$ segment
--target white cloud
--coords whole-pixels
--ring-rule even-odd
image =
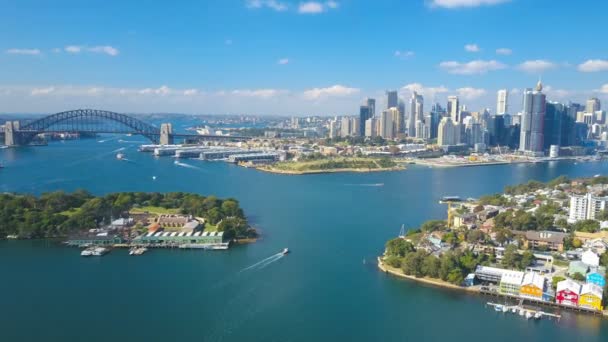
[[[460,88],[456,89],[457,93],[458,93],[459,97],[463,98],[467,100],[473,100],[483,96],[487,93],[485,89],[468,87],[462,87],[464,88]]]
[[[526,61],[518,65],[517,68],[523,71],[531,73],[540,73],[552,69],[556,68],[557,66],[556,64],[550,61],[546,60],[542,60],[532,60]]]
[[[508,48],[500,48],[496,49],[496,54],[501,55],[510,55],[512,54],[512,50]]]
[[[479,52],[481,50],[479,46],[476,44],[466,44],[464,47],[464,49],[468,52]]]
[[[603,85],[601,85],[603,86],[599,89],[595,91],[599,92],[603,94],[608,94],[608,83]]]
[[[289,63],[289,59],[287,58],[282,58],[277,61],[277,64],[281,65],[285,65]]]
[[[120,53],[118,49],[111,46],[95,46],[87,49],[89,52],[96,53],[101,53],[106,54],[110,56],[116,56]]]
[[[246,7],[251,8],[257,9],[258,8],[269,8],[275,11],[282,12],[282,11],[286,11],[288,8],[287,4],[284,3],[279,1],[273,0],[248,0],[246,3]]]
[[[305,99],[314,100],[327,97],[346,96],[360,93],[359,92],[361,89],[348,87],[340,85],[334,85],[329,87],[323,88],[315,88],[303,91],[303,95]]]
[[[196,89],[192,88],[194,89],[187,89],[183,91],[183,95],[188,96],[193,96],[198,94],[199,93],[198,89]]]
[[[437,94],[446,93],[450,90],[442,85],[435,87],[426,87],[419,83],[411,83],[404,86],[400,89],[400,92],[403,97],[409,97],[413,91],[429,99],[434,99]]]
[[[594,72],[607,71],[608,69],[608,60],[595,59],[595,60],[590,59],[579,65],[578,66],[578,70],[582,72]]]
[[[511,0],[430,0],[430,7],[438,7],[450,9],[461,8],[465,8],[476,7],[484,5],[495,5],[507,2]]]
[[[172,91],[168,86],[164,85],[158,88],[145,88],[138,91],[138,94],[145,95],[149,95],[151,94],[164,96],[170,94]]]
[[[247,89],[238,89],[232,91],[231,94],[239,96],[252,97],[257,98],[266,99],[278,96],[287,92],[285,90],[275,89],[253,89],[255,90]]]
[[[80,53],[82,51],[82,47],[81,46],[71,45],[70,46],[66,46],[64,49],[66,52],[76,54],[76,53]]]
[[[43,95],[49,94],[55,91],[55,88],[53,87],[48,87],[44,88],[35,88],[31,90],[31,94],[32,96]]]
[[[400,51],[398,50],[394,52],[394,56],[402,59],[406,59],[415,55],[416,54],[412,51]]]
[[[571,96],[572,92],[567,90],[561,89],[555,89],[550,85],[545,85],[544,87],[543,85],[543,90],[547,95],[548,97],[560,99],[565,99]]]
[[[334,1],[321,2],[315,1],[309,1],[305,2],[301,2],[298,7],[298,12],[302,14],[316,14],[325,12],[330,9],[337,9],[339,6],[338,2]]]
[[[28,55],[40,55],[41,53],[42,52],[38,49],[26,49],[13,48],[6,50],[6,53],[9,54]]]
[[[450,61],[442,62],[438,65],[443,69],[445,69],[448,73],[455,74],[463,75],[484,74],[490,71],[493,71],[503,69],[507,67],[506,65],[495,60],[491,60],[487,61],[483,60],[474,60],[466,63],[462,63],[454,61]]]

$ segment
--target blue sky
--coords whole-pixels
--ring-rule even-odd
[[[603,1],[503,0],[344,0],[324,1],[248,0],[145,2],[109,0],[64,0],[46,1],[16,0],[0,2],[0,112],[53,112],[81,107],[91,107],[127,112],[239,113],[302,115],[310,114],[333,115],[355,114],[364,97],[376,97],[382,106],[384,89],[398,89],[404,98],[414,89],[423,93],[427,104],[434,100],[443,103],[448,95],[459,95],[472,111],[486,106],[494,111],[496,89],[512,89],[511,111],[520,110],[520,89],[533,86],[541,75],[551,101],[583,101],[592,95],[608,101],[608,51],[602,39],[608,32],[605,25],[608,3]]]

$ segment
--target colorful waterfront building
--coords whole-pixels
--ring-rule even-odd
[[[556,303],[565,305],[574,306],[578,306],[579,299],[579,295],[581,291],[581,285],[574,281],[570,279],[565,279],[557,284],[556,295]]]
[[[499,286],[499,293],[505,295],[520,296],[520,290],[524,275],[524,272],[518,271],[507,270],[502,274]]]
[[[587,273],[586,280],[587,283],[592,283],[596,284],[602,288],[606,285],[606,281],[605,277],[606,271],[605,267],[601,266],[599,266],[590,269],[589,273]]]
[[[602,288],[596,284],[591,283],[587,283],[582,286],[581,292],[579,298],[579,306],[588,308],[600,311],[603,309],[602,304]]]
[[[545,277],[542,276],[534,272],[529,272],[524,275],[520,288],[520,296],[535,299],[542,300],[545,287]]]

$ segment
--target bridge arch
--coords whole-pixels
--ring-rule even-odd
[[[22,125],[17,131],[25,135],[26,140],[33,138],[36,134],[61,131],[101,133],[125,133],[138,134],[150,139],[153,143],[158,143],[160,138],[160,129],[154,126],[127,115],[108,111],[91,109],[77,109],[58,113],[44,117]],[[105,126],[98,120],[119,123],[122,127],[118,128]],[[62,129],[53,129],[53,126],[62,124],[66,126]]]

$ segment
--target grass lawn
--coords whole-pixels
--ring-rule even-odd
[[[209,223],[205,223],[204,230],[202,231],[212,232],[216,232],[217,230],[217,225],[213,225]]]
[[[300,161],[296,162],[292,161],[274,164],[272,167],[276,169],[290,171],[308,171],[321,170],[344,169],[376,169],[384,167],[393,167],[396,165],[391,161],[384,161],[389,165],[381,165],[381,161],[379,159],[369,158],[352,158],[336,157],[334,158],[327,158],[309,161]]]
[[[169,209],[161,207],[150,206],[146,206],[144,207],[133,208],[129,211],[132,213],[142,213],[147,212],[155,214],[176,214],[180,213],[180,209],[177,208],[173,209]]]

